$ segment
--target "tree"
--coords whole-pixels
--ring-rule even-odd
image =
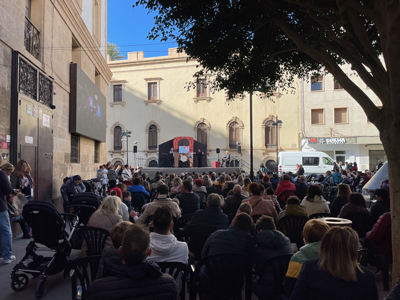
[[[111,61],[123,59],[125,57],[122,55],[120,55],[119,48],[116,44],[111,43],[107,43],[107,53],[110,57]]]
[[[400,102],[398,98],[400,94],[400,0],[326,0],[322,1],[308,0],[206,0],[200,1],[170,0],[138,0],[135,5],[145,5],[147,9],[158,12],[149,38],[176,39],[179,48],[185,51],[190,57],[199,61],[204,70],[208,70],[215,74],[214,88],[228,89],[230,95],[263,88],[267,91],[277,84],[287,87],[291,85],[295,76],[303,77],[325,71],[330,72],[340,84],[361,106],[369,119],[379,130],[381,140],[388,158],[391,187],[392,234],[394,262],[393,280],[400,276],[400,236],[395,233],[400,231],[400,183],[400,142]],[[378,108],[364,92],[342,71],[341,65],[349,63],[354,71],[378,97],[382,103],[382,109]],[[202,70],[196,73],[201,76]]]

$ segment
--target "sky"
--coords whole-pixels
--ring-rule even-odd
[[[174,41],[160,42],[160,40],[149,40],[147,37],[154,24],[154,19],[155,13],[148,14],[148,11],[141,6],[133,8],[132,6],[137,0],[108,0],[108,6],[107,19],[108,25],[107,36],[108,42],[113,43],[120,47],[119,50],[123,56],[127,57],[127,52],[140,51],[144,51],[145,57],[162,56],[168,55],[168,48],[173,48],[178,46]]]

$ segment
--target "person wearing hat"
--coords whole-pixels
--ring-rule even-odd
[[[207,189],[206,188],[203,184],[203,181],[201,179],[197,179],[195,180],[194,181],[193,188],[193,192],[202,192],[207,193]]]

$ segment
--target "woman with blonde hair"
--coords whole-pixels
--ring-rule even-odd
[[[122,217],[118,214],[118,210],[121,202],[120,198],[116,196],[107,196],[103,201],[96,212],[91,216],[87,224],[88,227],[96,227],[104,229],[111,232],[112,227],[116,224],[122,222]],[[110,238],[107,237],[106,246],[112,246],[112,242]]]
[[[322,239],[319,254],[319,260],[310,260],[304,263],[292,294],[289,300],[298,300],[302,299],[313,300],[321,299],[328,300],[378,300],[378,292],[374,273],[368,269],[358,264],[359,236],[351,227],[332,227],[325,235]]]
[[[244,184],[244,175],[242,174],[238,176],[237,179],[236,184],[240,185],[241,186],[245,185]]]
[[[182,181],[179,177],[175,177],[173,181],[172,182],[172,187],[170,191],[171,194],[178,194],[180,192],[181,184],[182,186]]]
[[[338,194],[336,198],[334,199],[330,205],[331,214],[335,216],[338,216],[342,207],[348,203],[349,203],[349,197],[351,193],[351,190],[349,185],[345,184],[339,184],[338,187]]]
[[[252,183],[251,179],[247,178],[244,178],[243,183],[244,181],[244,185],[242,187],[242,194],[247,197],[250,197],[249,190],[249,185]]]

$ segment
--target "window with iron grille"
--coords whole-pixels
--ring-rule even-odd
[[[229,125],[229,148],[232,149],[236,149],[237,146],[236,145],[237,142],[240,142],[240,134],[239,123],[237,122],[231,122]]]
[[[80,139],[79,135],[73,134],[71,134],[71,157],[70,162],[73,163],[79,163],[80,161],[80,152],[79,146]]]
[[[113,86],[114,92],[114,96],[113,101],[116,102],[122,102],[122,85],[115,85]]]
[[[267,148],[271,147],[276,146],[276,126],[273,125],[273,121],[267,121],[265,125],[265,147]]]
[[[114,129],[114,150],[118,150],[116,151],[122,150],[122,140],[121,142],[122,136],[122,128],[119,126],[115,126]]]
[[[148,140],[148,149],[151,150],[157,150],[157,134],[158,134],[157,130],[157,126],[156,125],[152,125],[149,127]]]

